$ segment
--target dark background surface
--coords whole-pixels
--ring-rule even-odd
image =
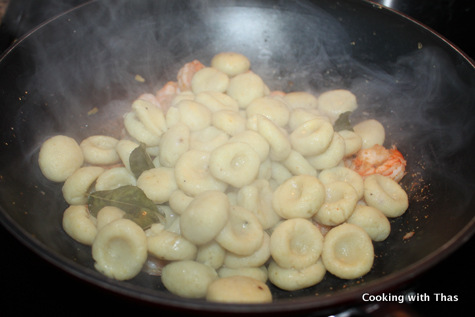
[[[110,315],[134,313],[134,315],[149,314],[172,315],[141,303],[134,302],[97,288],[75,278],[57,269],[28,249],[1,226],[0,231],[0,239],[3,249],[0,267],[0,283],[2,291],[0,311],[0,316],[29,316],[43,314],[50,316],[80,315],[97,314],[106,312]],[[475,243],[472,239],[444,261],[424,274],[408,288],[400,290],[397,294],[404,294],[410,292],[430,295],[430,302],[419,302],[403,307],[396,305],[396,308],[404,308],[406,315],[396,316],[455,316],[474,315],[465,307],[472,306],[474,279],[473,267],[475,263],[473,253]],[[401,11],[433,29],[443,36],[473,59],[475,55],[473,29],[473,21],[475,17],[475,0],[387,0],[374,1]],[[6,50],[11,43],[42,22],[85,1],[81,0],[54,1],[50,0],[11,0],[0,25],[0,52]],[[435,301],[435,292],[459,297],[457,302]],[[392,316],[385,310],[393,310],[392,305],[383,305],[373,313],[379,316]],[[353,311],[340,316],[367,316],[364,312],[369,307],[358,307]],[[9,1],[1,0],[2,5]]]

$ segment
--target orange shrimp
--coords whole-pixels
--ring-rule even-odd
[[[178,83],[173,81],[169,81],[160,89],[156,92],[155,97],[160,107],[164,113],[166,113],[170,107],[174,97],[179,93]]]
[[[191,81],[195,73],[201,69],[205,67],[202,63],[197,60],[193,61],[185,64],[179,71],[177,75],[177,81],[169,81],[161,88],[156,92],[155,97],[158,103],[160,108],[166,113],[170,107],[175,96],[181,92],[191,90]],[[147,101],[149,96],[145,96]]]
[[[387,149],[380,145],[374,145],[373,147],[361,150],[353,157],[345,160],[345,166],[355,171],[364,177],[374,174],[378,174],[389,177],[398,182],[402,179],[405,174],[405,168],[407,163],[400,151],[399,152],[395,146],[389,149]]]
[[[178,88],[182,91],[187,91],[191,90],[191,81],[195,73],[204,68],[205,67],[201,62],[197,60],[193,60],[193,61],[185,64],[179,71],[177,76],[178,84]]]

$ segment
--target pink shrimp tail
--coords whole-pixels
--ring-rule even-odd
[[[191,82],[194,75],[197,72],[205,67],[201,62],[197,60],[193,60],[193,61],[185,64],[179,71],[177,76],[178,84],[178,88],[182,91],[187,91],[191,90]]]
[[[174,98],[179,92],[179,90],[177,82],[169,81],[162,88],[156,92],[155,96],[163,112],[166,113],[170,107]]]

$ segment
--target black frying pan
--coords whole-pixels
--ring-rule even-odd
[[[310,2],[297,1],[163,1],[93,1],[46,23],[22,39],[3,55],[0,64],[1,143],[0,148],[0,191],[1,221],[10,232],[40,256],[66,272],[99,288],[158,307],[211,313],[246,312],[268,313],[315,312],[325,313],[361,303],[361,294],[389,292],[409,283],[424,271],[438,263],[471,237],[474,230],[474,169],[471,163],[474,152],[475,72],[473,63],[465,56],[428,29],[392,12],[367,2],[322,0]],[[335,88],[350,88],[358,97],[360,109],[352,119],[356,122],[369,116],[381,120],[390,132],[387,139],[388,144],[396,144],[408,160],[408,174],[402,183],[410,194],[411,206],[404,216],[392,221],[392,234],[386,241],[374,245],[377,257],[372,271],[361,280],[343,281],[328,275],[320,285],[290,294],[273,288],[275,301],[270,305],[222,305],[174,297],[164,290],[159,279],[143,274],[128,282],[109,281],[94,270],[89,248],[80,245],[67,238],[61,228],[61,215],[66,206],[61,195],[61,185],[46,181],[40,173],[37,164],[38,147],[46,137],[61,133],[80,139],[93,134],[110,132],[110,126],[120,122],[120,110],[140,93],[152,91],[174,76],[182,64],[195,58],[207,63],[214,54],[221,51],[240,51],[250,58],[255,72],[261,75],[272,88],[284,90],[310,90],[316,93]],[[94,107],[100,108],[97,116],[88,116],[87,112]],[[147,79],[145,85],[134,80],[137,73]],[[404,240],[406,233],[414,231],[414,237]]]

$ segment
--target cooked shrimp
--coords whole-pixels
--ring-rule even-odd
[[[361,150],[353,157],[345,160],[345,166],[355,171],[364,177],[374,174],[378,174],[389,177],[398,182],[402,179],[405,174],[406,161],[400,151],[394,146],[390,149],[387,149],[382,146],[377,144],[370,148]]]
[[[156,92],[155,97],[160,107],[164,113],[166,113],[170,106],[174,98],[179,92],[178,83],[173,81],[169,81],[160,89]]]
[[[193,61],[185,64],[179,71],[177,76],[178,84],[178,88],[182,91],[187,91],[191,90],[191,81],[195,73],[205,67],[201,62],[197,60],[193,60]]]
[[[177,75],[177,81],[169,81],[161,88],[156,92],[155,97],[160,107],[165,114],[170,107],[174,98],[181,92],[191,90],[191,81],[195,73],[201,69],[205,67],[202,63],[197,60],[193,61],[185,64],[179,71]],[[149,96],[144,95],[145,99],[151,101]]]

